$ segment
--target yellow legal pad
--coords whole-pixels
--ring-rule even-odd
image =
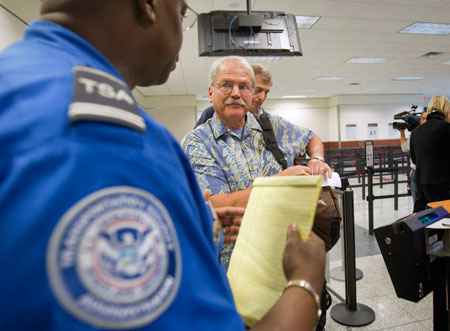
[[[307,238],[312,228],[314,217],[321,188],[322,176],[284,176],[282,177],[271,177],[257,178],[254,183],[235,247],[229,264],[228,276],[237,308],[247,325],[251,327],[261,319],[280,296],[286,284],[282,266],[282,257],[285,246],[288,225],[295,222],[298,226],[302,238]]]

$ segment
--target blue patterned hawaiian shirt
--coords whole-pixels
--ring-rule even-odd
[[[247,113],[246,123],[240,135],[227,128],[215,115],[204,123],[188,133],[181,142],[183,150],[187,156],[194,171],[198,182],[202,190],[209,189],[212,195],[222,193],[230,193],[249,188],[257,177],[271,176],[279,173],[282,169],[271,152],[266,149],[262,129],[252,113]],[[288,167],[293,165],[294,160],[297,156],[302,155],[306,152],[306,147],[314,135],[313,131],[293,124],[276,115],[269,115],[277,142],[285,157]],[[222,250],[221,259],[227,268],[234,244],[225,244]]]

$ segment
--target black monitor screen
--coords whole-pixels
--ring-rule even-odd
[[[248,23],[248,18],[245,12],[233,11],[215,11],[208,13],[200,14],[198,22],[199,56],[222,56],[231,55],[254,56],[301,56],[302,54],[296,21],[294,15],[277,12],[252,12],[253,19],[249,21],[257,22],[257,26],[253,28]],[[240,21],[240,15],[246,18],[244,27]]]

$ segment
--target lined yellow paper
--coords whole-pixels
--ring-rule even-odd
[[[322,176],[259,177],[255,180],[234,250],[232,254],[228,271],[228,276],[237,308],[247,325],[251,327],[263,317],[280,296],[286,283],[282,267],[282,257],[285,246],[288,225],[295,222],[298,226],[302,238],[307,238],[312,228],[316,208],[321,187]]]

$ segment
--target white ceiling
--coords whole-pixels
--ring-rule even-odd
[[[423,22],[450,23],[450,0],[277,0],[252,0],[252,10],[260,10],[283,11],[289,14],[319,16],[321,17],[311,29],[300,29],[299,33],[303,53],[303,57],[284,57],[277,63],[268,63],[272,72],[274,84],[268,97],[277,98],[284,96],[300,94],[315,98],[351,94],[422,94],[426,96],[441,94],[450,96],[450,65],[440,64],[450,60],[450,35],[426,35],[398,34],[399,31],[417,21]],[[184,33],[184,41],[177,67],[166,84],[149,88],[138,88],[145,96],[168,95],[197,95],[201,97],[207,95],[207,78],[209,66],[215,58],[198,57],[197,26]],[[208,12],[212,10],[246,10],[246,0],[187,0],[188,4],[198,13]],[[0,4],[28,23],[38,17],[39,0],[0,0]],[[383,64],[352,64],[343,62],[353,57],[388,57],[393,59]],[[319,76],[345,76],[343,81],[318,81],[314,79]],[[423,76],[421,81],[392,81],[397,76]],[[195,16],[189,11],[184,26],[190,26]],[[430,52],[442,52],[442,55],[426,58],[420,56]],[[313,92],[299,92],[298,89],[318,89]]]

